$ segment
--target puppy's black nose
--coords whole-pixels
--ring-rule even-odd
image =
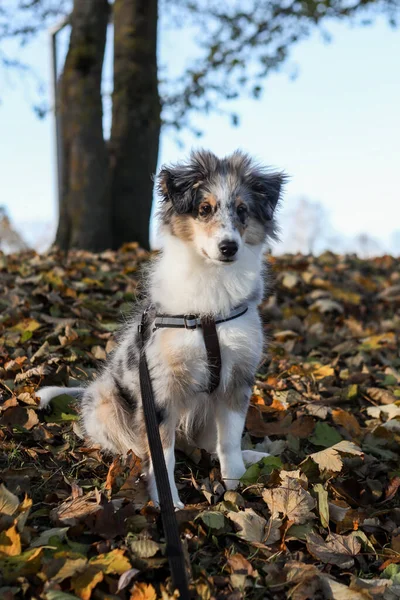
[[[231,258],[232,257],[237,253],[238,249],[238,245],[235,241],[227,240],[223,240],[219,245],[219,249],[222,255],[227,258]]]

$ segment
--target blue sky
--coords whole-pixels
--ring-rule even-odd
[[[228,119],[219,116],[195,117],[195,124],[205,132],[200,141],[187,134],[183,135],[184,149],[177,146],[171,133],[166,130],[161,139],[160,163],[179,160],[194,146],[200,145],[222,155],[241,147],[263,162],[285,170],[291,178],[286,190],[282,218],[284,225],[294,213],[298,198],[304,196],[325,206],[331,242],[337,250],[354,249],[354,238],[363,231],[378,239],[381,249],[400,252],[392,243],[394,232],[400,230],[400,194],[397,180],[400,163],[400,31],[390,29],[382,17],[371,27],[353,27],[348,23],[332,23],[328,28],[333,37],[331,44],[324,43],[318,32],[293,48],[288,62],[279,73],[274,73],[266,80],[264,94],[259,101],[243,98],[231,105],[241,116],[240,127],[232,127]],[[30,239],[47,237],[57,217],[53,128],[53,119],[38,120],[30,106],[34,99],[33,86],[24,84],[16,74],[3,75],[0,80],[0,129],[1,133],[0,156],[0,204],[6,205],[13,221]],[[48,35],[43,35],[27,48],[25,55],[45,80],[49,80],[50,62]],[[185,38],[168,34],[162,35],[160,47],[161,62],[178,61],[185,55]],[[284,228],[284,246],[293,249],[290,227]],[[298,77],[294,81],[288,76],[294,66],[298,67]]]

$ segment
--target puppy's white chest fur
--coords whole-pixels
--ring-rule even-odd
[[[184,392],[196,393],[207,389],[210,375],[202,330],[168,329],[161,329],[154,333],[155,338],[151,346],[149,359],[154,365],[158,362],[164,364],[166,376]],[[217,330],[221,354],[222,365],[220,380],[220,386],[222,390],[226,390],[230,384],[234,383],[235,374],[242,374],[248,371],[252,374],[259,361],[262,348],[262,333],[258,313],[253,304],[245,314],[231,321],[217,325]]]

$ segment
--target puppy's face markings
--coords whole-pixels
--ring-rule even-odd
[[[219,159],[212,153],[201,151],[193,153],[188,163],[162,169],[159,178],[159,191],[164,201],[161,213],[162,222],[171,234],[192,245],[200,254],[213,262],[226,263],[234,262],[239,257],[245,246],[262,245],[268,236],[275,237],[273,215],[285,177],[280,173],[271,173],[253,164],[250,158],[239,151],[224,159]]]

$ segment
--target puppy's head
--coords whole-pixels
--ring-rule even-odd
[[[283,173],[271,172],[253,163],[247,155],[239,151],[223,159],[218,159],[212,152],[196,151],[191,154],[190,160],[186,163],[163,167],[158,177],[158,189],[162,199],[161,218],[163,226],[172,235],[193,246],[199,254],[209,261],[228,264],[237,260],[245,247],[263,245],[267,238],[276,238],[276,225],[274,219],[274,214],[285,178]]]

